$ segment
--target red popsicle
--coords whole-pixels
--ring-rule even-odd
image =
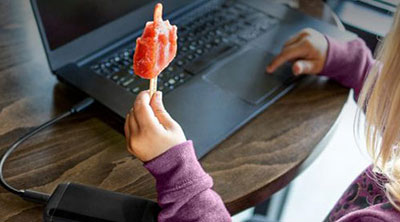
[[[150,79],[150,91],[151,97],[157,89],[157,77],[169,64],[175,57],[177,49],[177,28],[175,25],[171,25],[169,20],[163,21],[162,16],[162,4],[158,3],[155,7],[154,14],[154,22],[147,22],[143,33],[141,37],[137,38],[136,43],[136,50],[135,50],[133,67],[136,74],[141,77],[146,79]]]

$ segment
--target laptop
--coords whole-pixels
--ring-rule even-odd
[[[159,75],[158,90],[163,91],[166,109],[176,121],[180,123],[188,139],[194,140],[197,157],[201,158],[230,135],[294,87],[299,81],[292,74],[290,65],[286,64],[272,75],[265,74],[265,68],[287,39],[305,27],[311,27],[336,38],[347,40],[353,39],[356,35],[341,31],[333,26],[303,14],[284,5],[265,0],[168,0],[160,1],[138,0],[65,0],[61,1],[47,0],[30,0],[51,70],[59,80],[84,92],[123,118],[131,107],[136,95],[141,91],[148,89],[149,82],[134,75],[132,67],[132,61],[136,38],[140,36],[146,22],[152,19],[153,9],[157,1],[164,4],[164,17],[178,26],[178,53],[173,62]]]

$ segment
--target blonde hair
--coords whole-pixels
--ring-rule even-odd
[[[373,161],[375,170],[385,175],[389,179],[385,185],[387,196],[391,203],[400,211],[400,151],[398,146],[400,142],[400,5],[395,15],[393,24],[382,45],[378,48],[377,61],[371,69],[368,76],[365,81],[358,100],[359,109],[356,120],[356,130],[361,131],[360,116],[365,110],[365,119],[363,128],[366,141],[367,150]]]

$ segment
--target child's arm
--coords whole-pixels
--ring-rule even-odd
[[[162,210],[157,219],[162,222],[169,221],[231,221],[230,216],[218,194],[211,190],[213,183],[212,178],[203,170],[196,157],[193,146],[191,141],[187,141],[183,132],[179,124],[174,121],[166,111],[162,103],[161,93],[157,92],[150,101],[149,91],[146,91],[139,94],[132,109],[127,116],[125,125],[125,129],[128,151],[144,162],[145,166],[156,179],[156,186],[158,194],[158,202]]]
[[[212,179],[202,168],[197,160],[193,146],[192,141],[187,141],[172,148],[162,155],[145,164],[146,167],[156,179],[156,186],[158,194],[158,202],[162,210],[159,216],[159,221],[225,221],[230,221],[230,216],[218,194],[211,189],[213,185]]]
[[[361,90],[364,81],[370,69],[375,61],[372,56],[371,52],[362,39],[358,38],[349,42],[340,42],[334,39],[327,36],[326,38],[328,42],[329,48],[328,46],[327,59],[324,68],[321,72],[321,74],[335,80],[340,83],[344,86],[354,89],[355,98],[357,98]]]
[[[356,98],[357,98],[362,86],[366,75],[374,62],[370,51],[365,44],[363,40],[359,39],[344,43],[325,36],[318,32],[312,29],[305,29],[285,43],[280,54],[275,58],[267,68],[267,72],[272,72],[278,67],[284,63],[290,61],[294,61],[293,66],[293,72],[295,75],[304,74],[318,74],[330,77],[345,86],[354,89]]]

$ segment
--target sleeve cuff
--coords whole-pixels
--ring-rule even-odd
[[[156,188],[159,193],[180,189],[187,184],[190,184],[200,179],[204,179],[204,177],[209,177],[207,173],[203,169],[197,159],[193,145],[192,141],[190,140],[175,146],[171,148],[166,152],[152,160],[144,164],[144,167],[155,177],[156,181]]]
[[[335,39],[325,35],[325,37],[328,43],[328,49],[327,56],[324,67],[321,73],[319,74],[321,75],[329,77],[333,77],[337,72],[336,68],[341,66],[340,65],[347,56],[346,55],[348,50],[346,46],[346,43],[340,42],[339,41]]]

